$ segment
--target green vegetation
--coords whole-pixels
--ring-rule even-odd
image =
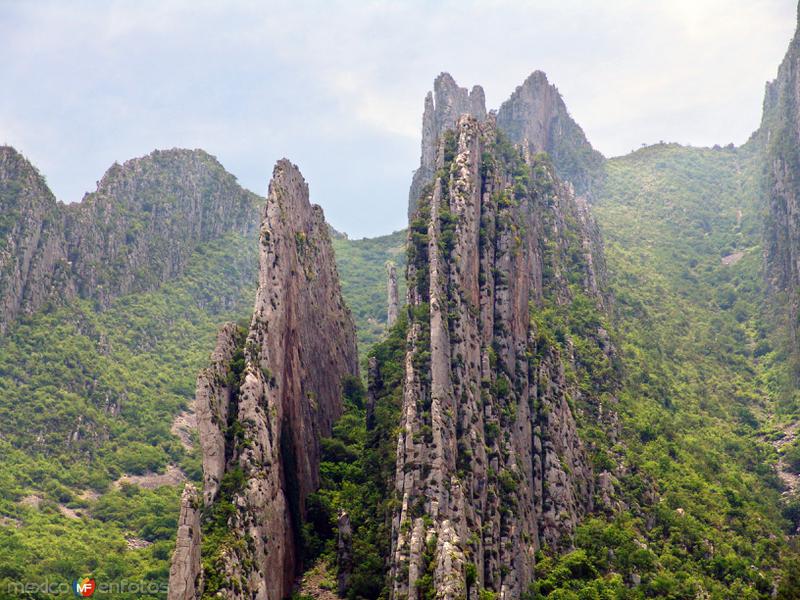
[[[404,303],[405,293],[405,253],[406,231],[400,231],[388,235],[370,239],[352,240],[337,238],[332,240],[336,255],[337,266],[341,282],[343,293],[357,325],[359,348],[362,358],[370,346],[381,338],[386,328],[387,308],[387,279],[386,262],[393,261],[397,266],[397,272],[400,303]]]
[[[322,440],[321,485],[319,491],[308,498],[307,518],[304,528],[305,559],[309,565],[317,560],[327,561],[333,567],[336,563],[337,520],[341,510],[348,512],[353,528],[353,571],[347,597],[352,600],[377,597],[385,590],[385,563],[390,547],[390,527],[388,517],[391,513],[395,457],[395,447],[400,411],[407,322],[405,311],[401,311],[398,321],[383,341],[373,346],[369,353],[377,362],[383,384],[376,392],[374,424],[368,431],[366,427],[365,392],[360,381],[346,381],[344,387],[345,412],[334,427],[333,437]]]
[[[200,460],[195,451],[186,450],[170,429],[175,417],[193,397],[196,372],[207,363],[220,323],[247,316],[252,308],[256,273],[255,241],[233,236],[204,246],[195,253],[184,276],[156,292],[130,295],[117,300],[108,309],[99,313],[90,302],[80,301],[20,321],[0,341],[0,571],[0,591],[12,582],[70,582],[80,575],[91,575],[99,582],[127,581],[166,584],[182,486],[148,489],[130,484],[112,485],[122,474],[162,473],[168,464],[178,465],[191,480],[200,478]],[[114,595],[121,598],[165,597],[133,593]]]
[[[164,472],[168,465],[177,465],[190,480],[200,480],[200,458],[195,451],[186,450],[170,429],[174,420],[193,398],[196,374],[207,362],[219,327],[224,321],[248,319],[254,302],[257,273],[256,240],[234,235],[200,247],[194,252],[184,276],[154,292],[126,295],[101,312],[91,301],[78,301],[19,320],[0,341],[0,599],[9,582],[71,581],[79,575],[91,575],[99,582],[126,580],[166,584],[174,540],[181,485],[150,489],[125,483],[113,485],[123,474],[146,475]],[[334,240],[344,293],[358,323],[362,353],[384,333],[386,313],[386,260],[397,262],[399,283],[403,286],[404,231],[375,240]],[[145,598],[149,596],[134,593],[115,597]],[[343,418],[341,427],[356,417]]]
[[[780,485],[771,466],[777,456],[768,436],[779,423],[772,415],[780,399],[783,354],[769,324],[772,317],[762,306],[760,215],[755,203],[757,181],[753,159],[745,150],[684,148],[676,145],[659,145],[608,162],[605,188],[594,210],[604,234],[617,333],[624,366],[619,402],[623,443],[597,454],[595,462],[605,456],[604,469],[621,465],[619,491],[628,508],[617,516],[589,519],[577,531],[574,551],[560,558],[542,551],[531,598],[768,598],[774,581],[782,578],[778,598],[796,598],[797,588],[789,583],[797,563],[784,535],[792,528],[790,507],[781,513]]]
[[[545,244],[544,253],[562,253],[567,273],[544,272],[544,278],[565,276],[570,299],[548,298],[531,312],[540,337],[576,357],[566,376],[578,396],[615,404],[621,423],[618,442],[584,415],[579,424],[596,469],[612,471],[623,512],[595,515],[579,526],[571,551],[559,556],[546,547],[539,552],[535,581],[526,598],[768,598],[774,591],[780,600],[798,598],[800,558],[786,535],[800,524],[800,502],[783,502],[781,485],[772,468],[780,449],[785,464],[800,470],[800,442],[786,438],[787,424],[800,408],[787,367],[790,358],[778,309],[763,302],[761,228],[763,216],[756,202],[758,168],[748,150],[687,148],[662,144],[607,163],[603,191],[594,209],[604,235],[613,310],[609,319],[582,290],[580,244],[568,214],[562,245]],[[180,485],[150,489],[116,481],[123,475],[162,473],[173,464],[195,482],[200,478],[199,457],[170,432],[173,421],[193,397],[196,372],[207,362],[220,323],[249,317],[254,297],[257,243],[233,235],[197,249],[184,276],[154,292],[126,295],[101,312],[89,301],[78,301],[22,319],[0,341],[0,591],[14,581],[68,581],[85,574],[105,582],[122,580],[165,583],[174,540]],[[386,333],[386,260],[396,261],[402,299],[405,261],[414,262],[427,252],[425,218],[412,222],[411,245],[405,250],[406,231],[370,240],[334,240],[343,291],[357,323],[362,357],[375,356],[381,373],[373,428],[366,429],[366,394],[360,381],[344,381],[345,411],[329,439],[322,440],[321,489],[310,497],[303,537],[306,564],[323,561],[336,571],[336,520],[344,509],[353,523],[354,565],[349,599],[376,598],[386,589],[384,562],[389,547],[392,488],[408,312]],[[222,483],[221,500],[204,526],[207,545],[225,546],[226,501],[242,485],[241,474],[233,470]],[[619,362],[601,352],[598,330],[608,330],[619,351]],[[547,187],[545,170],[535,168],[532,177],[515,183]],[[205,552],[209,591],[214,591],[214,552]],[[500,376],[492,392],[505,397],[514,382]],[[517,484],[506,472],[497,474],[505,490]],[[427,270],[419,270],[415,284],[425,291]],[[470,588],[479,580],[476,567],[467,567]],[[121,598],[160,598],[165,595],[120,594]],[[501,428],[491,423],[486,436],[501,436]],[[451,225],[449,212],[441,214],[443,232]],[[421,364],[430,358],[422,351],[413,359]],[[515,203],[513,193],[497,201]]]

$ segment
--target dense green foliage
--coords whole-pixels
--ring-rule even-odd
[[[603,191],[594,209],[604,235],[613,308],[610,319],[581,290],[577,263],[568,269],[569,303],[550,298],[531,312],[540,336],[576,356],[566,375],[576,390],[606,403],[618,398],[622,434],[615,445],[601,424],[579,420],[596,469],[618,474],[617,493],[627,508],[616,514],[597,514],[578,527],[572,551],[560,556],[542,549],[530,598],[768,598],[777,579],[777,598],[798,598],[800,561],[786,534],[800,523],[800,503],[781,500],[782,487],[772,468],[780,449],[785,464],[800,471],[800,443],[786,436],[799,405],[786,366],[789,357],[777,309],[763,302],[761,228],[763,218],[756,199],[758,167],[746,149],[697,149],[662,144],[607,163]],[[175,464],[192,480],[199,479],[199,458],[170,431],[174,418],[192,400],[196,372],[205,365],[221,322],[248,318],[254,299],[257,244],[235,235],[196,250],[185,275],[155,292],[127,295],[102,312],[86,300],[24,318],[0,342],[0,598],[14,598],[6,585],[19,581],[68,581],[85,574],[106,582],[123,580],[165,583],[174,540],[180,485],[152,489],[116,482],[121,476],[160,473]],[[374,428],[366,429],[366,395],[359,381],[345,382],[345,413],[322,444],[321,489],[310,497],[303,535],[306,564],[325,562],[335,571],[336,522],[340,510],[347,511],[354,526],[354,570],[349,598],[375,598],[385,590],[384,561],[389,547],[392,482],[407,320],[404,310],[396,327],[386,333],[386,261],[396,261],[403,299],[406,231],[370,240],[334,240],[343,292],[357,322],[362,359],[374,355],[380,368]],[[206,520],[206,545],[224,546],[226,502],[219,502],[219,513]],[[622,359],[617,364],[602,353],[595,337],[599,327],[610,331]],[[423,249],[422,221],[412,224],[410,258]],[[242,484],[234,470],[222,484],[223,500]],[[213,552],[206,552],[208,573],[213,573]],[[131,593],[121,598],[164,597]]]
[[[125,296],[100,313],[86,300],[32,316],[14,326],[0,343],[0,521],[0,597],[12,582],[69,582],[81,575],[93,575],[99,583],[126,580],[165,584],[175,534],[180,487],[161,487],[154,490],[128,484],[112,485],[122,474],[162,473],[168,464],[178,465],[192,479],[199,478],[200,462],[196,452],[185,449],[170,429],[175,417],[193,397],[196,373],[207,362],[219,323],[248,315],[253,303],[256,269],[256,244],[251,240],[233,236],[204,246],[195,253],[185,275],[155,292]],[[125,539],[137,538],[153,545],[129,549]],[[133,592],[114,597],[139,598],[148,596]]]
[[[248,318],[254,301],[257,266],[255,239],[231,236],[200,247],[193,255],[185,275],[155,292],[127,295],[100,312],[91,301],[78,301],[21,319],[0,342],[0,598],[12,582],[69,582],[85,573],[103,582],[126,580],[165,584],[173,545],[181,485],[152,489],[114,482],[124,474],[145,475],[163,473],[168,464],[179,466],[190,479],[199,480],[201,463],[195,451],[187,451],[170,429],[176,416],[193,398],[196,373],[206,364],[220,323]],[[403,232],[372,240],[334,240],[344,293],[357,321],[362,353],[384,333],[386,314],[386,260],[398,262],[398,282],[403,286],[403,247],[405,236]],[[129,549],[127,540],[148,542]],[[147,597],[134,593],[124,597]]]
[[[333,242],[343,293],[357,325],[359,348],[362,358],[370,346],[379,340],[385,331],[387,315],[387,276],[386,263],[390,261],[396,263],[400,304],[405,296],[405,277],[404,273],[406,232],[401,231],[371,239],[351,240],[336,238]]]
[[[631,598],[658,597],[767,598],[772,591],[772,582],[783,577],[779,598],[797,598],[797,589],[789,584],[793,558],[784,538],[791,525],[781,510],[780,485],[771,467],[776,450],[766,441],[778,422],[771,419],[777,399],[780,357],[768,325],[770,316],[762,308],[760,232],[753,159],[743,150],[686,148],[661,144],[608,162],[605,189],[595,211],[604,234],[615,313],[614,323],[621,344],[624,372],[619,408],[623,425],[623,443],[609,451],[625,465],[618,490],[629,509],[619,515],[589,520],[578,529],[574,551],[560,558],[542,555],[532,598]]]
[[[378,597],[385,591],[385,563],[390,546],[390,529],[387,517],[391,514],[392,496],[389,492],[393,483],[394,472],[396,435],[399,424],[407,319],[404,310],[385,339],[371,348],[368,356],[376,358],[382,383],[375,391],[374,423],[367,429],[365,393],[359,381],[345,386],[345,412],[335,426],[332,438],[322,439],[321,489],[309,498],[307,521],[304,528],[306,561],[323,560],[335,566],[336,559],[337,519],[341,510],[348,512],[353,528],[353,556],[354,568],[347,597],[352,600]]]

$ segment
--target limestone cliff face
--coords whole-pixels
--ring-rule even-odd
[[[156,151],[145,157],[112,166],[99,183],[96,191],[85,196],[82,202],[66,205],[56,202],[44,181],[27,161],[11,148],[0,149],[0,278],[0,332],[20,314],[33,312],[51,302],[58,303],[77,296],[94,299],[103,307],[120,294],[153,289],[181,273],[197,244],[234,232],[255,233],[258,222],[259,197],[241,188],[213,157],[200,150],[180,150]]]
[[[246,334],[231,324],[222,328],[210,367],[198,376],[197,406],[200,440],[203,451],[205,517],[202,534],[217,542],[208,561],[213,566],[204,573],[205,593],[230,598],[278,600],[288,596],[301,563],[299,537],[306,497],[319,486],[319,437],[330,435],[332,425],[341,413],[342,379],[359,375],[353,320],[342,299],[330,236],[321,208],[309,203],[307,186],[297,167],[284,159],[275,166],[260,230],[260,265],[259,286],[249,330]]]
[[[461,114],[469,114],[481,121],[486,118],[485,95],[481,86],[474,86],[471,91],[458,86],[450,73],[443,72],[435,79],[433,93],[429,92],[425,98],[422,125],[422,134],[420,166],[414,173],[409,194],[409,218],[413,215],[423,187],[433,181],[439,137],[447,130],[452,129]]]
[[[767,209],[767,221],[765,231],[765,250],[768,282],[773,292],[787,292],[790,312],[790,328],[794,347],[798,349],[798,337],[797,324],[800,311],[800,30],[797,31],[779,68],[777,78],[766,86],[762,124],[751,141],[757,145],[764,158],[764,193]]]
[[[562,98],[556,87],[548,82],[546,74],[536,70],[516,89],[508,100],[502,104],[497,114],[497,126],[514,143],[523,147],[532,154],[546,151],[554,164],[556,173],[561,179],[570,182],[578,195],[591,195],[593,186],[600,176],[604,157],[592,148],[580,126],[572,119]]]
[[[545,296],[560,302],[570,301],[569,275],[580,275],[586,293],[604,303],[597,286],[599,259],[570,262],[576,254],[592,253],[591,235],[569,185],[559,182],[549,162],[530,159],[499,136],[492,117],[483,122],[463,115],[454,132],[443,134],[438,147],[436,178],[424,192],[409,231],[408,292],[409,325],[401,424],[397,445],[396,490],[401,503],[393,518],[391,568],[392,596],[399,599],[430,592],[437,598],[477,598],[480,587],[496,592],[500,598],[518,598],[533,578],[534,552],[544,544],[557,548],[592,506],[593,477],[569,401],[578,394],[565,380],[565,358],[532,319]],[[578,238],[578,250],[567,241]]]

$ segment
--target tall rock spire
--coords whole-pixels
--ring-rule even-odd
[[[560,178],[573,184],[575,191],[578,195],[588,195],[600,176],[603,160],[602,155],[592,148],[580,126],[572,119],[562,98],[556,87],[548,82],[546,74],[541,71],[535,71],[514,91],[509,99],[502,104],[497,114],[497,126],[512,142],[521,146],[532,155],[543,151],[549,155]]]
[[[387,327],[391,327],[397,321],[399,307],[398,288],[396,266],[394,262],[391,261],[386,264],[387,272]]]
[[[300,537],[306,497],[319,486],[320,437],[328,436],[341,411],[342,379],[359,375],[353,320],[343,301],[328,227],[319,206],[309,204],[307,185],[296,166],[283,159],[275,167],[261,224],[259,285],[249,332],[240,331],[233,325],[226,325],[220,332],[211,367],[199,374],[197,395],[198,421],[204,468],[204,519],[201,533],[218,542],[205,561],[204,589],[197,592],[231,598],[277,600],[288,597],[301,564]],[[191,567],[172,567],[176,573],[193,572]],[[171,580],[170,593],[181,584]],[[182,557],[195,557],[194,552],[183,552]]]
[[[529,156],[545,151],[550,157],[559,178],[572,184],[576,194],[591,199],[594,187],[602,180],[604,157],[591,146],[580,126],[572,119],[557,88],[548,82],[547,76],[542,71],[534,71],[501,106],[496,115],[497,128]],[[471,92],[459,87],[448,73],[442,73],[434,80],[434,94],[428,93],[425,100],[423,117],[421,162],[413,177],[409,195],[409,218],[413,215],[424,186],[434,180],[436,153],[440,136],[448,129],[452,129],[458,118],[464,114],[471,115],[481,122],[487,117],[484,90],[476,85]]]
[[[439,599],[474,598],[482,587],[507,600],[519,597],[533,578],[534,554],[543,544],[558,548],[592,506],[593,476],[568,399],[581,396],[567,381],[564,365],[570,360],[537,326],[532,314],[547,296],[568,303],[571,291],[565,274],[582,274],[585,282],[598,280],[587,275],[595,267],[584,255],[594,247],[584,245],[583,225],[571,186],[558,180],[548,162],[527,163],[522,154],[497,133],[492,117],[483,122],[465,114],[439,141],[434,183],[422,197],[408,234],[409,321],[400,435],[398,439],[395,490],[400,502],[393,516],[392,597],[398,600],[435,594]]]

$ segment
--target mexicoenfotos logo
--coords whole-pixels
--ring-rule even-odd
[[[86,577],[82,579],[77,579],[72,582],[73,591],[76,597],[91,597],[94,593],[96,588],[95,579]]]

